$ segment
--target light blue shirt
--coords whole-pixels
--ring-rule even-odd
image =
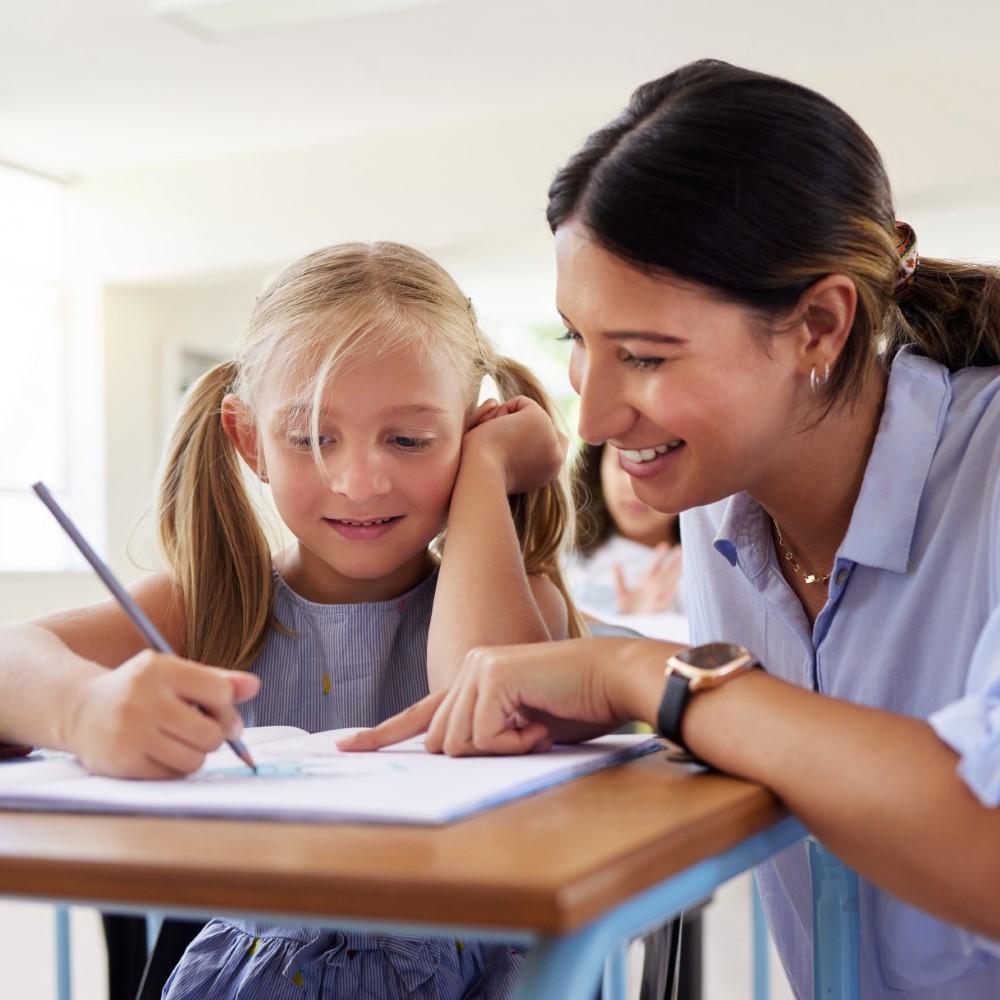
[[[1000,797],[1000,368],[969,368],[951,375],[943,367],[904,349],[893,361],[882,418],[854,512],[833,568],[827,602],[812,626],[780,571],[771,538],[769,517],[746,493],[682,515],[687,601],[693,643],[727,639],[749,647],[773,675],[832,696],[927,720],[960,755],[959,772],[983,801],[994,806]],[[861,995],[867,1000],[996,1000],[1000,995],[1000,945],[935,919],[861,880]],[[771,930],[797,997],[812,996],[811,891],[804,847],[797,845],[757,871]]]

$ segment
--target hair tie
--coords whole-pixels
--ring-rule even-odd
[[[896,249],[899,260],[894,293],[913,283],[919,262],[919,254],[917,250],[917,239],[914,229],[908,224],[899,220],[895,222],[897,236]]]

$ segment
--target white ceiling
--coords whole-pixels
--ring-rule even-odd
[[[224,42],[207,41],[153,15],[149,0],[0,0],[0,159],[64,177],[136,167],[208,160],[236,154],[322,145],[361,134],[385,134],[429,125],[548,109],[593,107],[595,123],[618,109],[635,85],[692,58],[711,55],[784,75],[816,87],[848,108],[871,133],[886,155],[898,191],[933,198],[935,190],[967,184],[989,184],[1000,172],[1000,4],[993,0],[911,0],[907,3],[878,0],[742,0],[447,0],[424,7]]]

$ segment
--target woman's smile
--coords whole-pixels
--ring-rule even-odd
[[[619,451],[619,465],[631,477],[638,480],[653,479],[672,469],[679,460],[684,450],[684,442],[676,441],[668,445],[638,450],[628,450],[624,449]]]
[[[678,440],[669,443],[635,450],[624,448],[619,449],[619,454],[634,463],[639,463],[648,462],[660,455],[662,455],[681,446],[683,442]]]

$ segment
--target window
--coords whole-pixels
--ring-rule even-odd
[[[63,500],[73,496],[70,468],[71,429],[69,377],[72,357],[64,319],[65,260],[64,249],[63,186],[58,182],[0,164],[0,571],[51,570],[80,565],[60,532],[52,530],[52,518],[31,490],[31,483],[41,479]]]

